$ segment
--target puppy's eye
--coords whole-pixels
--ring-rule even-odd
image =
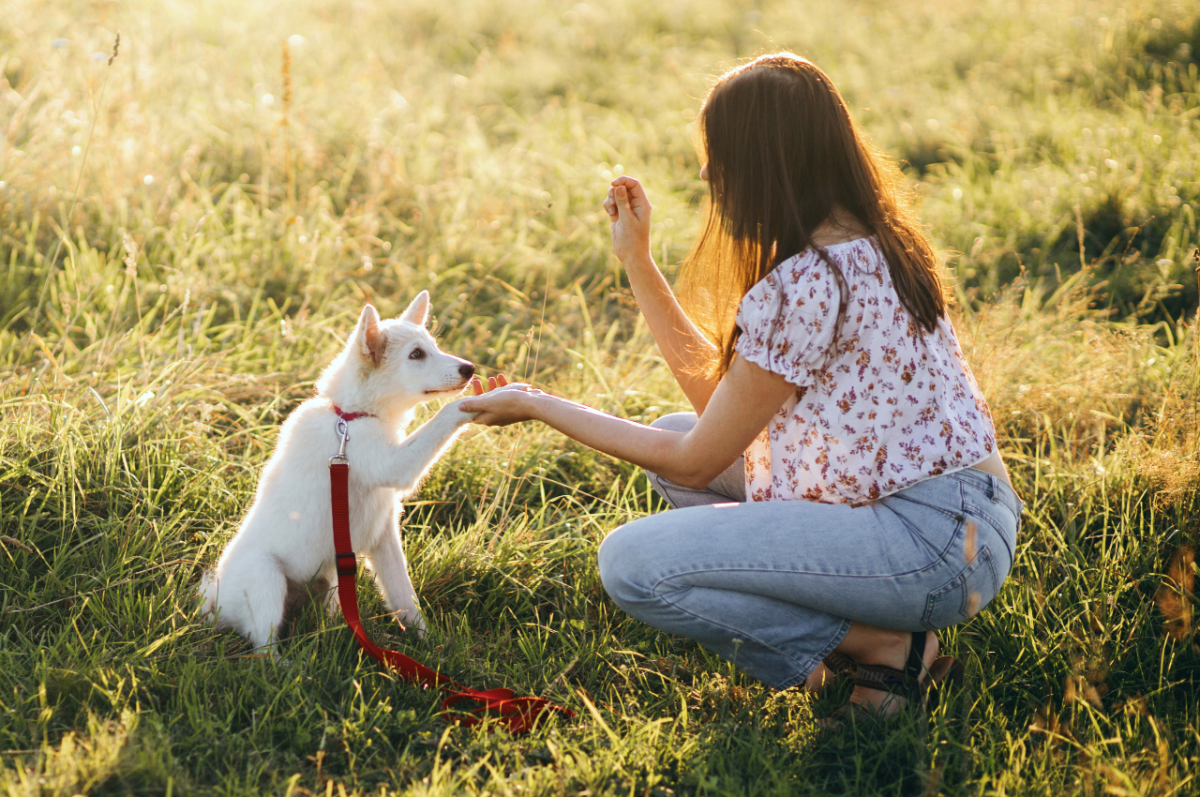
[[[409,356],[410,360],[421,360],[425,358],[426,354],[422,348],[418,347],[418,348],[413,349]]]

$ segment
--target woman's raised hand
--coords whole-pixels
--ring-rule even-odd
[[[611,235],[614,252],[622,263],[627,263],[632,259],[640,257],[650,258],[651,205],[644,189],[636,178],[621,176],[612,181],[604,206],[611,222]]]

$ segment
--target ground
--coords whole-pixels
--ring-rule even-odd
[[[5,0],[0,6],[0,788],[10,794],[141,793],[198,794],[1183,794],[1200,792],[1200,653],[1194,629],[1199,348],[1195,337],[1200,8],[1190,2],[692,1],[579,3],[458,1],[153,3]],[[697,228],[705,199],[692,123],[711,79],[743,58],[781,48],[808,56],[830,74],[873,143],[904,165],[956,296],[953,318],[996,419],[1002,450],[1027,508],[1015,569],[997,601],[941,641],[967,664],[966,688],[930,715],[827,733],[816,724],[838,701],[770,691],[688,642],[664,636],[623,616],[599,587],[594,552],[605,534],[624,521],[663,508],[640,473],[535,426],[472,432],[449,452],[408,506],[405,537],[432,631],[423,641],[396,633],[367,582],[360,591],[371,634],[468,684],[544,695],[577,711],[521,737],[445,725],[435,695],[394,679],[357,652],[345,624],[309,610],[292,625],[284,662],[254,657],[242,639],[214,631],[197,616],[194,585],[235,529],[284,416],[308,395],[367,300],[395,315],[420,288],[431,290],[440,342],[448,352],[643,422],[686,406],[637,315],[599,207],[610,178],[623,172],[644,179],[655,205],[654,253],[672,278]]]

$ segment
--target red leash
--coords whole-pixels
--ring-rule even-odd
[[[470,716],[455,715],[447,717],[448,721],[465,726],[474,726],[489,715],[513,733],[525,733],[534,727],[545,710],[556,711],[569,718],[576,717],[573,711],[537,697],[517,697],[512,690],[503,688],[481,691],[464,686],[397,651],[381,648],[368,637],[360,619],[356,588],[357,561],[350,537],[348,487],[349,465],[344,451],[348,440],[348,422],[361,417],[373,417],[366,413],[346,413],[334,406],[339,418],[338,431],[342,438],[338,454],[329,460],[333,526],[339,601],[344,616],[362,649],[373,658],[409,681],[441,689],[449,693],[441,704],[444,717],[461,701],[474,701],[480,705],[467,711]]]

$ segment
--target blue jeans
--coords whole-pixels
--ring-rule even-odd
[[[801,501],[745,502],[740,459],[705,490],[687,489],[649,473],[652,484],[674,508],[618,527],[603,541],[598,554],[601,579],[610,596],[626,613],[658,629],[693,639],[775,689],[784,689],[802,682],[840,642],[854,621],[905,631],[941,629],[969,619],[995,597],[1012,566],[1022,503],[1010,486],[988,473],[970,468],[922,481],[900,492],[862,506]],[[684,431],[696,422],[691,413],[662,418],[654,425]]]

